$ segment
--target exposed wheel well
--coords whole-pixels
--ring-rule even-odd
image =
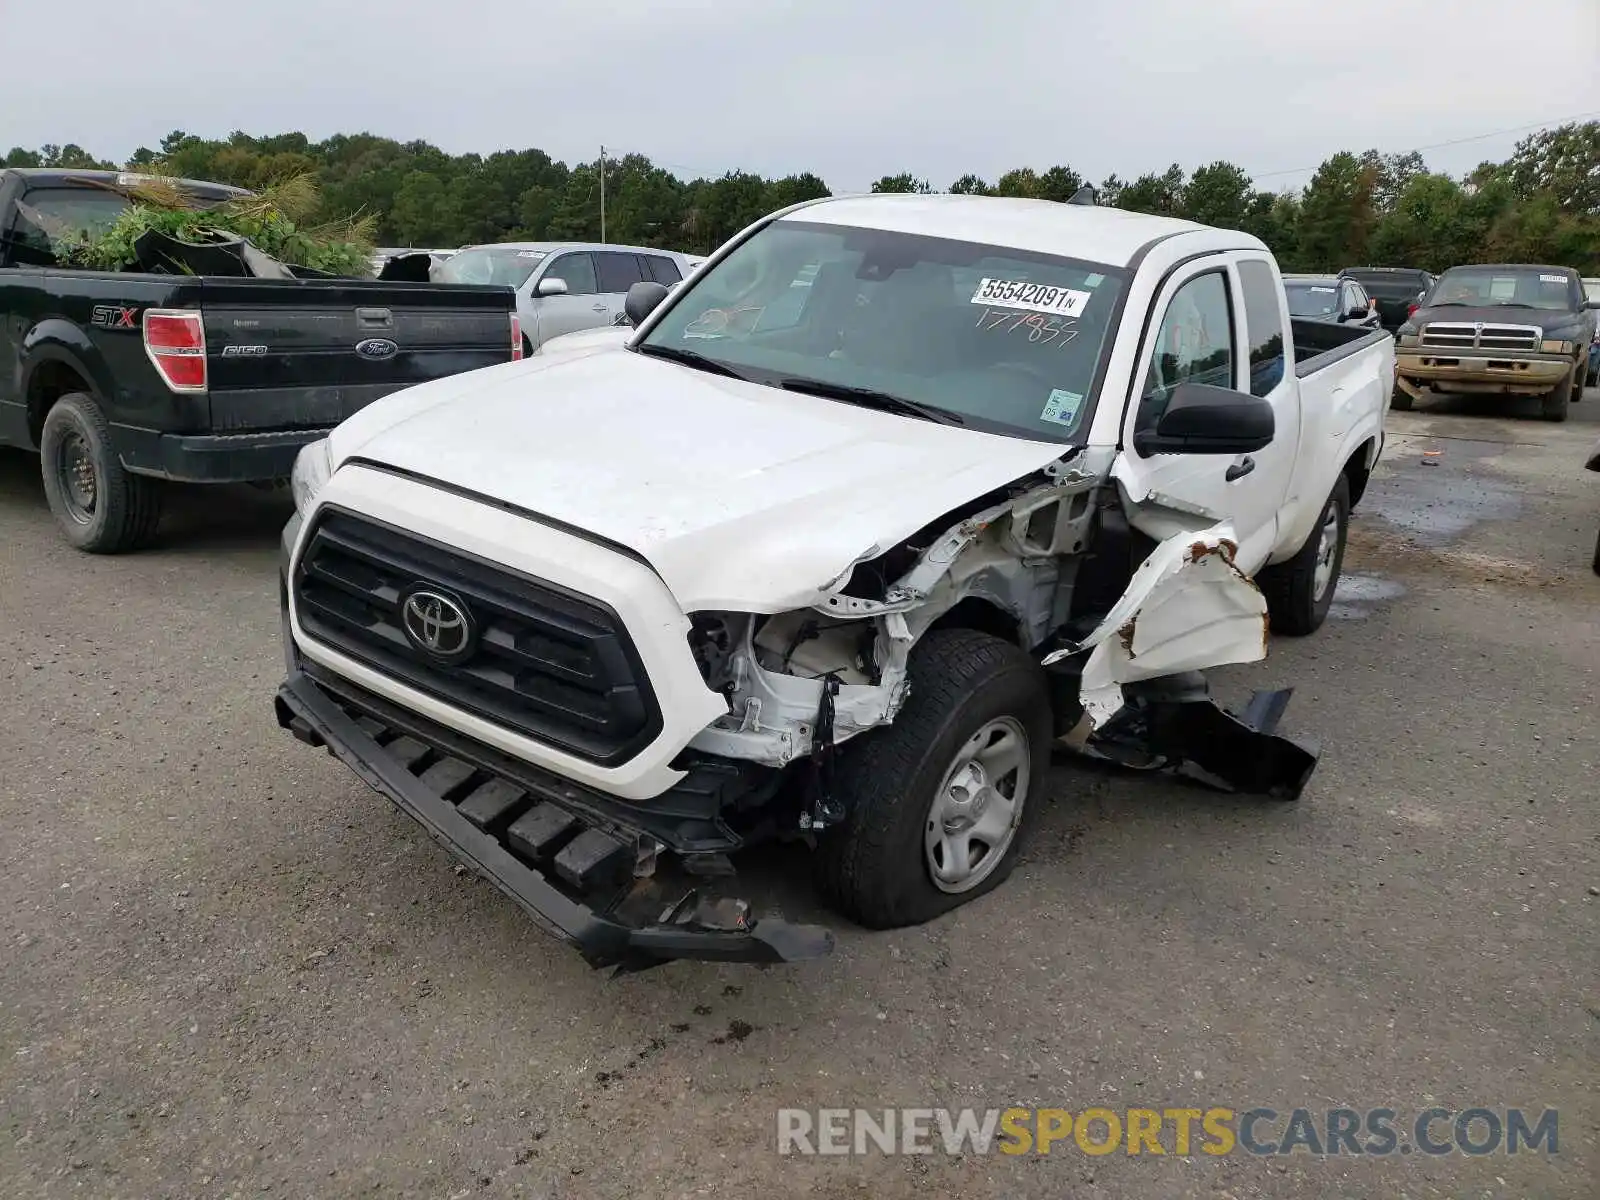
[[[1348,480],[1350,503],[1352,509],[1358,504],[1370,479],[1371,471],[1368,461],[1375,444],[1375,439],[1368,439],[1351,457],[1346,463],[1342,473]]]
[[[63,363],[51,361],[41,364],[31,375],[26,399],[28,429],[35,446],[39,443],[45,419],[50,409],[61,396],[75,392],[90,392],[89,385],[74,369]]]
[[[1021,645],[1021,626],[1016,618],[991,602],[975,596],[968,596],[937,619],[929,628],[929,632],[940,629],[968,629],[993,635],[1015,645]]]

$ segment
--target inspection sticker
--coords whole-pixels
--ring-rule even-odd
[[[1045,406],[1040,415],[1040,419],[1060,425],[1069,426],[1075,424],[1082,405],[1083,398],[1082,394],[1054,388],[1050,393]]]
[[[1092,296],[1089,292],[1041,284],[984,277],[971,298],[971,303],[991,307],[1043,312],[1070,317],[1079,316]]]
[[[1541,282],[1554,283],[1564,283],[1568,282],[1567,277],[1561,275],[1545,274],[1541,274],[1540,277]]]
[[[1326,294],[1331,294],[1335,292],[1336,288],[1325,286],[1312,286],[1308,290],[1313,293]]]
[[[527,250],[517,252],[517,257],[528,259],[541,259],[546,256],[546,252]]]

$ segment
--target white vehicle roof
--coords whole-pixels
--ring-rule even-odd
[[[463,247],[461,251],[472,250],[482,250],[535,251],[548,254],[558,251],[613,251],[662,255],[679,258],[684,257],[674,251],[611,243],[528,241],[479,244]]]
[[[1152,241],[1175,234],[1216,232],[1195,222],[1098,206],[1064,204],[1055,201],[944,194],[891,193],[824,199],[786,215],[790,220],[861,227],[1013,247],[1125,267]],[[1261,243],[1247,235],[1237,235],[1253,248]]]

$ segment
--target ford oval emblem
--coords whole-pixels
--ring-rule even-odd
[[[398,345],[393,340],[378,338],[364,340],[356,344],[355,349],[358,356],[370,360],[384,360],[394,357],[399,351]]]

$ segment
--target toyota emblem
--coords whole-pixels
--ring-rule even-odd
[[[460,662],[469,656],[474,648],[475,630],[470,613],[462,602],[443,592],[420,586],[406,594],[401,603],[400,617],[403,630],[413,645],[433,658],[446,662]]]

